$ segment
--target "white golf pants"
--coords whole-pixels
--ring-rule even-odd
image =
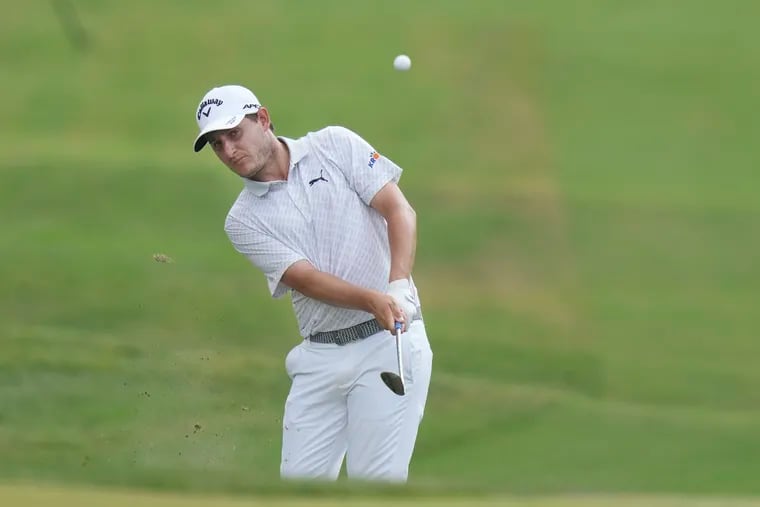
[[[387,330],[345,345],[311,343],[307,339],[292,349],[286,357],[286,369],[292,381],[284,412],[281,472],[282,478],[336,480],[345,457],[348,478],[397,482],[406,481],[419,424],[423,416],[431,374],[432,354],[423,322],[418,319],[401,335],[406,395],[395,395],[382,381],[380,375],[384,371],[398,372],[395,339]]]

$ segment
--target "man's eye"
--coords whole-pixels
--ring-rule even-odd
[[[239,130],[237,129],[232,129],[229,133],[230,137],[234,138],[238,137],[239,133]]]

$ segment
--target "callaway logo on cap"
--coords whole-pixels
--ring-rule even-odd
[[[203,97],[196,111],[196,119],[200,131],[195,140],[194,147],[195,152],[200,151],[207,142],[205,137],[208,132],[232,128],[238,125],[247,114],[256,113],[261,107],[257,98],[251,91],[244,87],[236,85],[225,85],[227,86],[216,87],[211,90]]]

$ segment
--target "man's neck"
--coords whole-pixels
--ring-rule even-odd
[[[249,178],[255,181],[265,182],[274,181],[284,181],[288,179],[290,162],[290,153],[286,143],[278,139],[275,139],[275,144],[273,153],[268,165],[263,168],[259,175]]]
[[[290,152],[287,144],[279,139],[277,138],[275,152],[273,158],[275,162],[276,166],[275,174],[281,176],[280,180],[287,180],[288,178],[290,166]]]

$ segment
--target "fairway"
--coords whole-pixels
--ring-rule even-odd
[[[350,498],[339,499],[270,497],[241,497],[237,498],[213,496],[205,497],[191,497],[167,494],[154,494],[134,492],[114,492],[94,490],[0,486],[0,501],[5,505],[22,505],[26,507],[98,507],[107,505],[111,507],[124,507],[138,505],[149,507],[265,507],[387,507],[390,503],[395,507],[756,507],[760,506],[760,500],[750,499],[710,498],[705,499],[671,496],[630,496],[578,495],[562,497],[543,497],[527,498],[499,497],[470,499],[464,498],[450,499],[444,498],[388,499],[376,498],[372,499]]]
[[[0,168],[0,480],[0,505],[133,505],[138,495],[145,505],[334,505],[413,505],[603,506],[755,506],[760,490],[760,353],[756,309],[760,296],[760,175],[757,171],[760,99],[760,2],[745,0],[642,1],[392,0],[377,5],[346,0],[248,2],[72,0],[88,44],[78,43],[50,1],[3,9],[0,25],[0,87],[4,92]],[[399,184],[417,212],[418,242],[414,272],[434,357],[430,393],[412,462],[408,492],[366,496],[337,490],[309,497],[278,483],[283,408],[289,385],[283,360],[300,338],[290,301],[268,298],[265,279],[226,240],[224,218],[243,183],[207,152],[192,152],[197,103],[208,88],[225,83],[249,85],[270,112],[278,134],[294,138],[332,124],[354,129],[405,170]],[[406,73],[393,70],[393,58],[407,53],[414,63]]]

